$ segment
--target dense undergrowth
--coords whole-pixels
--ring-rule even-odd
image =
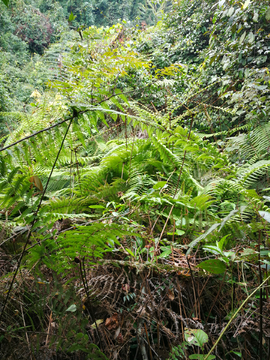
[[[16,93],[8,93],[5,81],[0,87],[1,99],[13,98],[14,112],[6,105],[1,107],[2,131],[2,145],[0,159],[0,243],[0,305],[0,354],[3,359],[201,359],[270,359],[269,291],[268,287],[270,200],[269,172],[270,58],[270,8],[267,1],[181,1],[148,3],[153,19],[160,20],[153,26],[129,26],[124,22],[108,27],[88,27],[64,32],[56,43],[50,45],[38,62],[39,80],[46,76],[46,83],[32,91],[23,111],[16,101]]]

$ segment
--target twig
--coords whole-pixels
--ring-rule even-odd
[[[52,320],[52,310],[50,313],[49,320],[48,331],[47,333],[45,345],[47,346],[48,344],[50,332]]]
[[[170,210],[169,214],[167,218],[161,233],[160,236],[159,242],[160,241],[163,235],[167,225],[169,219],[171,215],[172,211],[174,207],[174,206],[173,204]]]
[[[140,347],[142,358],[144,360],[148,360],[148,358],[146,348],[144,343],[142,342],[140,343]],[[139,338],[145,340],[145,341],[147,345],[147,342],[142,335],[142,328],[141,324],[143,320],[141,319],[139,319],[138,324],[138,330]]]
[[[30,358],[31,360],[33,359],[32,357],[32,353],[31,346],[29,340],[28,334],[26,329],[26,325],[24,316],[22,304],[20,304],[21,311],[22,315],[23,323],[24,325],[26,338],[30,354]]]
[[[194,297],[194,303],[196,315],[196,317],[198,317],[198,313],[196,305],[198,301],[198,306],[200,306],[200,302],[199,301],[200,299],[198,294],[197,291],[195,284],[195,282],[193,274],[188,257],[187,255],[186,258],[188,265],[192,281]]]
[[[64,123],[70,121],[68,120],[73,120],[73,116],[75,115],[72,115],[72,116],[57,123],[48,127],[38,131],[19,140],[15,142],[0,149],[0,153],[1,152],[5,150],[18,144],[19,143],[29,139],[43,132],[47,131],[56,127]],[[136,91],[134,90],[124,93],[122,93],[114,94],[101,101],[94,105],[97,106],[107,101],[113,97],[120,95],[125,95],[131,92],[132,92]],[[83,114],[90,111],[94,111],[98,109],[92,108],[88,109],[79,111],[76,111],[76,116]]]
[[[185,150],[184,152],[183,159],[180,171],[177,182],[177,184],[173,198],[175,198],[175,197],[177,193],[180,181],[182,174],[183,168],[185,161],[187,151]],[[194,120],[194,116],[192,113],[192,120],[190,126],[188,137],[187,139],[189,140],[190,139],[191,131],[193,124]]]
[[[263,301],[262,296],[263,298],[262,290],[262,286],[260,289],[260,308],[259,317],[260,321],[259,326],[260,330],[259,335],[259,341],[260,339],[259,346],[259,356],[260,360],[263,360]],[[261,229],[259,230],[258,249],[258,259],[259,271],[259,275],[260,283],[262,282],[263,276],[262,278],[261,261]]]
[[[47,131],[60,125],[74,118],[72,117],[70,117],[66,119],[53,125],[38,131],[19,140],[15,142],[0,149],[0,153],[1,152],[7,149],[16,145],[21,142],[22,142],[39,134],[43,132]],[[80,112],[79,114],[86,112],[85,110],[84,112]]]
[[[151,233],[149,234],[153,234],[153,229],[154,231],[155,226],[159,219],[162,214],[163,216],[164,211],[166,210],[167,206],[165,206],[162,211],[157,217],[152,228],[151,229]]]
[[[209,322],[208,321],[214,306],[215,306],[216,302],[218,298],[224,282],[226,273],[225,271],[224,276],[222,282],[220,284],[219,289],[213,302],[209,312],[208,313],[207,320],[206,318],[205,323]]]
[[[244,306],[255,293],[260,289],[261,289],[264,284],[270,279],[270,274],[252,293],[248,296],[242,304],[235,312],[228,323],[223,330],[215,343],[208,353],[204,359],[205,360],[207,360],[218,344],[222,338],[222,337],[230,325],[231,323]]]
[[[83,284],[84,289],[87,297],[89,307],[89,311],[93,321],[94,322],[98,338],[99,338],[100,344],[100,349],[101,347],[101,338],[96,320],[92,306],[92,303],[89,294],[89,290],[86,277],[86,273],[84,263],[84,258],[85,260],[84,256],[82,260],[78,259],[80,258],[74,258],[77,260],[74,262],[78,263],[79,261],[79,268],[80,274]]]
[[[149,351],[151,360],[153,360],[151,348],[151,346],[147,330],[146,324],[144,322],[144,326],[147,340],[149,347]]]

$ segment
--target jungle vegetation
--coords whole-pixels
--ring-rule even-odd
[[[0,290],[0,355],[2,359],[135,359],[139,360],[218,359],[270,359],[270,302],[269,298],[270,232],[270,10],[269,0],[172,0],[93,0],[85,1],[3,0],[0,4]]]

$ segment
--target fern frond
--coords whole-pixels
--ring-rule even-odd
[[[251,187],[254,184],[263,176],[266,174],[270,165],[270,160],[262,160],[250,165],[246,165],[241,167],[237,173],[238,177],[238,181],[240,185],[247,188]]]
[[[119,239],[120,239],[126,236],[131,236],[138,235],[123,225],[100,223],[94,223],[87,226],[79,226],[74,230],[68,231],[63,234],[60,234],[58,238],[59,242],[59,255],[63,254],[73,260],[76,257],[81,258],[85,256],[92,261],[93,264],[96,264],[96,259],[102,259],[106,253],[114,250],[115,244],[119,244]]]
[[[153,136],[152,138],[153,144],[158,151],[162,160],[168,164],[172,165],[176,167],[180,166],[181,162],[181,160],[168,148]]]
[[[67,214],[78,213],[82,212],[86,207],[88,203],[86,198],[65,198],[61,197],[63,198],[58,198],[50,199],[49,201],[45,202],[42,208],[42,212]]]

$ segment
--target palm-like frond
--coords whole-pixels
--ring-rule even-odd
[[[238,183],[242,185],[243,187],[248,188],[249,188],[262,178],[267,172],[270,165],[270,161],[268,160],[262,160],[250,165],[248,164],[243,166],[239,169],[237,173],[238,177]]]
[[[250,130],[246,133],[242,133],[237,136],[228,139],[227,147],[229,151],[237,151],[239,157],[246,161],[250,161],[250,159],[255,158],[259,160],[265,159],[269,159],[270,145],[270,122],[266,123],[266,124],[258,126],[252,130]]]

